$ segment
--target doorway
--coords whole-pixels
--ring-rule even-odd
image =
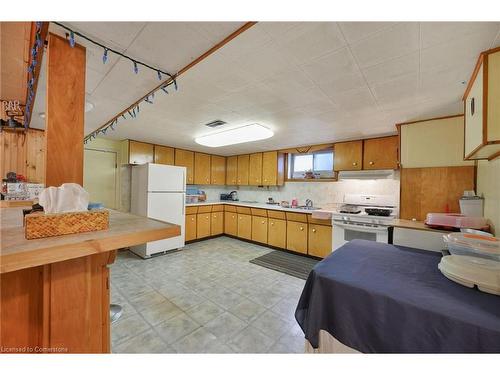
[[[90,195],[90,202],[100,202],[107,208],[116,209],[116,204],[117,164],[117,152],[94,149],[84,149],[84,179],[83,184],[85,189]]]

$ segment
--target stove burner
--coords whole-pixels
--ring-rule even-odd
[[[357,214],[361,213],[361,210],[340,210],[340,213],[353,214]]]

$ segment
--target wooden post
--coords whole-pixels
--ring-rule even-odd
[[[85,83],[86,51],[84,47],[77,44],[72,48],[67,40],[49,32],[47,58],[46,127],[45,136],[46,163],[45,174],[45,186],[59,186],[64,183],[72,182],[83,185],[83,149],[84,127]]]

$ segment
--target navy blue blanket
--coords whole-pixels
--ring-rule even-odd
[[[326,331],[344,344],[364,353],[500,353],[500,297],[485,293],[459,285],[443,276],[437,267],[441,254],[363,240],[353,240],[340,248],[315,266],[307,280],[296,310],[295,317],[313,347],[317,348],[320,328]]]

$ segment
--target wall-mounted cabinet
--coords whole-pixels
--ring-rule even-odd
[[[262,172],[263,162],[262,153],[253,153],[255,154],[250,154],[249,159],[249,176],[248,181],[249,185],[257,186],[262,185]]]
[[[221,156],[211,155],[211,185],[225,185],[226,181],[226,158]]]
[[[385,137],[363,140],[363,169],[368,170],[393,169],[397,169],[399,157],[398,155],[399,143],[399,136],[391,136],[389,137]]]
[[[155,145],[154,148],[154,163],[160,164],[171,165],[175,165],[175,149],[171,147],[163,146],[159,145]]]
[[[335,171],[344,171],[361,170],[362,166],[363,140],[353,141],[336,143],[334,147],[334,167]]]
[[[238,156],[229,156],[231,157],[227,157],[226,166],[226,184],[231,185],[237,185],[238,175],[237,173],[238,169]]]
[[[175,149],[175,166],[181,166],[186,167],[187,172],[186,173],[186,184],[194,184],[194,152],[180,149]]]
[[[194,153],[194,184],[210,185],[211,180],[211,158],[209,154],[199,153]]]
[[[238,155],[237,160],[237,184],[240,185],[248,185],[249,183],[249,155]]]
[[[482,52],[479,58],[463,98],[465,115],[465,125],[464,158],[469,160],[486,159],[494,158],[500,151],[500,48]]]
[[[267,152],[263,152],[262,165],[262,185],[271,186],[282,185],[284,184],[285,170],[285,154],[275,151],[271,151]]]
[[[400,124],[398,124],[401,142],[401,168],[453,167],[473,165],[473,161],[463,161],[464,126],[464,117],[460,115],[448,117],[432,119]]]
[[[153,144],[135,141],[130,140],[128,143],[128,160],[129,164],[134,164],[138,165],[142,164],[151,163],[154,161],[154,146]]]

